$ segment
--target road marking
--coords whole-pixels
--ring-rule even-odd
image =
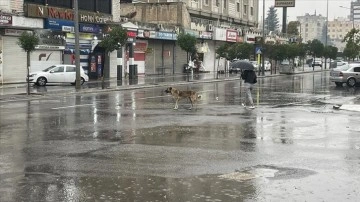
[[[50,108],[54,110],[59,109],[73,108],[78,107],[89,106],[94,104],[84,104],[82,105],[77,105],[62,107],[52,108]]]

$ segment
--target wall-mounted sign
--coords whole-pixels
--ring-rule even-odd
[[[226,30],[226,41],[232,42],[236,42],[237,40],[237,36],[238,32],[235,30]]]
[[[175,33],[169,32],[156,32],[155,38],[159,39],[168,40],[176,40],[177,37]]]
[[[145,30],[140,30],[139,28],[137,37],[144,38],[154,38],[156,37],[156,33],[155,31]]]
[[[70,32],[74,31],[74,22],[72,21],[56,19],[45,19],[44,24],[44,28],[46,29],[50,29],[56,31]]]
[[[1,14],[0,17],[0,25],[10,25],[11,27],[12,23],[12,17],[11,15],[7,15]]]
[[[295,7],[295,0],[275,0],[275,7]]]
[[[214,28],[213,35],[213,39],[219,41],[226,41],[226,29],[220,28]]]
[[[55,50],[64,50],[65,48],[65,46],[56,46],[42,45],[38,45],[34,48],[36,49]]]
[[[79,24],[79,30],[80,32],[93,33],[100,33],[101,31],[101,29],[99,25],[93,24]]]
[[[127,34],[128,38],[136,38],[137,36],[137,31],[127,31]]]
[[[189,34],[195,36],[197,38],[199,38],[199,31],[191,30],[187,29],[183,30],[185,31],[185,34]]]
[[[84,40],[93,40],[93,36],[92,34],[84,33],[80,33],[79,35],[79,39]],[[66,33],[66,39],[75,39],[75,34],[73,33]]]
[[[5,29],[4,31],[4,35],[11,36],[21,36],[22,33],[27,31],[25,30],[9,29]],[[28,31],[26,32],[30,32],[32,31]]]
[[[210,32],[200,31],[199,34],[199,38],[204,39],[212,39],[212,32]]]
[[[44,24],[43,19],[33,18],[28,18],[21,16],[12,16],[12,26],[17,27],[35,28],[40,28],[41,30],[44,26]]]
[[[25,15],[29,17],[48,18],[74,21],[74,11],[73,9],[69,9],[54,7],[41,5],[33,4],[25,4]],[[88,12],[83,11],[79,11],[79,21],[82,22],[89,23],[104,24],[110,22],[112,19],[112,15],[100,13]]]

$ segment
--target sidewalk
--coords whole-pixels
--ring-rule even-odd
[[[208,73],[193,74],[193,76],[190,74],[160,75],[151,75],[147,76],[143,75],[139,75],[137,80],[122,79],[122,81],[118,81],[114,78],[106,81],[103,89],[101,80],[90,81],[84,84],[78,92],[74,86],[65,84],[63,85],[50,85],[43,87],[35,86],[31,83],[30,89],[32,96],[59,94],[89,93],[93,92],[127,90],[131,89],[148,88],[159,86],[178,85],[187,85],[191,83],[219,82],[231,80],[240,80],[240,74],[217,74],[213,72]],[[15,84],[10,84],[0,85],[0,99],[4,99],[6,97],[22,96],[26,95],[26,91],[27,83],[17,83]],[[295,69],[294,74],[308,73],[313,72],[312,68],[313,67],[305,67],[303,72],[302,66]],[[285,74],[272,74],[269,72],[265,72],[265,76],[259,76],[259,78],[263,78],[276,76],[287,75]],[[317,68],[314,72],[327,71]]]

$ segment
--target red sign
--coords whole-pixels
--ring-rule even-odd
[[[127,31],[127,36],[130,38],[136,38],[137,36],[137,31]]]
[[[8,15],[0,15],[0,25],[12,25],[12,16]]]
[[[237,41],[237,31],[235,30],[226,30],[226,41],[235,42]]]

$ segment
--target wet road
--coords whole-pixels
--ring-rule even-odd
[[[360,138],[359,113],[351,110],[333,110],[333,104],[359,104],[359,89],[338,88],[329,82],[328,72],[259,79],[253,94],[256,101],[256,109],[251,110],[241,107],[241,86],[239,81],[197,84],[176,87],[180,89],[191,89],[201,92],[202,99],[197,106],[197,110],[187,110],[189,104],[186,100],[180,101],[179,110],[173,110],[174,104],[170,96],[164,94],[164,87],[116,92],[92,93],[63,96],[50,95],[29,100],[0,100],[0,201],[181,201],[360,201]]]

